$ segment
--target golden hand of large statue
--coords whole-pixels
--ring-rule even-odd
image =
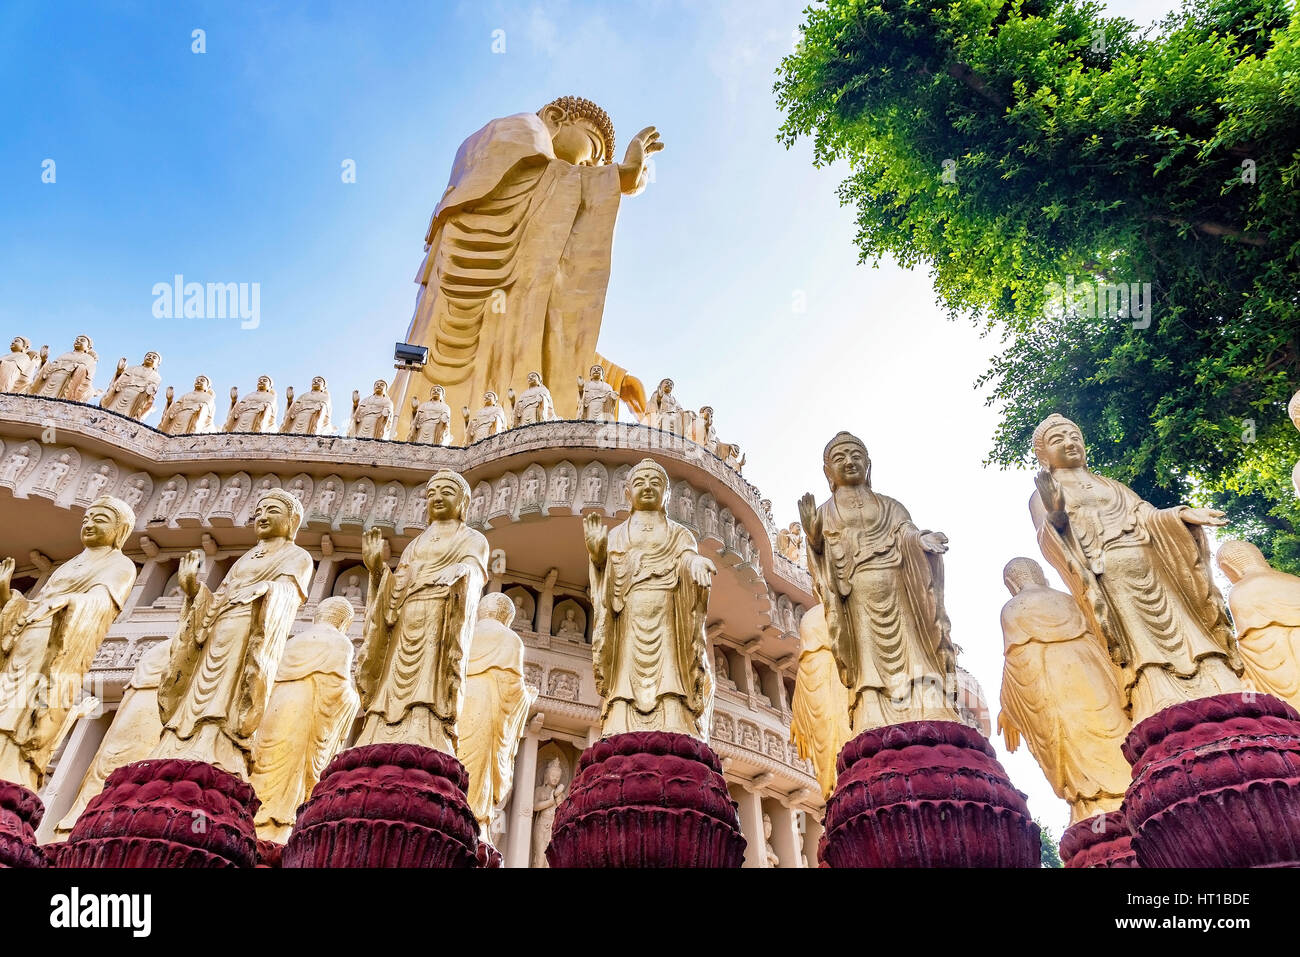
[[[593,513],[586,516],[584,520],[584,538],[588,552],[593,562],[598,566],[603,565],[605,560],[608,533],[600,514]]]
[[[702,588],[711,586],[712,576],[718,571],[713,562],[707,558],[699,555],[692,555],[688,563],[688,570],[693,583]]]
[[[438,573],[433,580],[433,585],[445,586],[449,586],[465,576],[468,571],[468,567],[464,562],[451,564]]]
[[[942,554],[948,552],[948,538],[944,533],[936,531],[926,531],[920,537],[920,543],[922,548],[927,552],[934,554]]]
[[[1185,524],[1199,526],[1222,527],[1228,524],[1225,512],[1210,508],[1189,508],[1182,512],[1182,519]]]
[[[372,527],[363,534],[362,541],[362,550],[363,562],[372,577],[377,578],[381,574],[385,564],[383,553],[383,537],[381,529]]]
[[[1018,750],[1021,742],[1020,730],[1009,720],[1005,713],[1000,711],[997,720],[997,731],[1003,735],[1008,752],[1013,753]]]
[[[189,599],[193,599],[198,592],[199,586],[198,575],[203,559],[203,551],[195,549],[186,553],[181,559],[179,565],[177,582],[182,591]]]
[[[637,133],[630,142],[625,153],[624,161],[619,168],[621,190],[625,193],[635,193],[644,188],[647,172],[646,161],[650,155],[663,149],[664,145],[660,140],[658,130],[653,126],[649,126]]]
[[[1051,522],[1057,529],[1064,529],[1067,520],[1064,508],[1064,497],[1060,486],[1048,468],[1041,468],[1035,476],[1035,483],[1039,496]]]
[[[822,547],[823,539],[822,519],[817,510],[816,501],[812,493],[805,493],[798,502],[798,507],[801,523],[804,529],[807,541],[813,551],[820,552]]]
[[[11,584],[12,576],[16,566],[15,560],[11,557],[7,557],[0,561],[0,606],[7,604],[11,597]]]

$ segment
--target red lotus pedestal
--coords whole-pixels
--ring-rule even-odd
[[[1133,779],[1122,807],[1135,836],[1133,844],[1140,867],[1253,867],[1300,866],[1300,713],[1285,703],[1269,695],[1233,693],[1209,697],[1170,707],[1134,726],[1122,749],[1133,767]]]
[[[253,819],[259,804],[252,787],[236,776],[207,763],[177,759],[159,759],[130,763],[110,773],[103,790],[83,811],[57,858],[58,868],[202,868],[253,867],[256,862],[256,838]]]
[[[48,866],[47,857],[36,841],[35,830],[39,825],[44,813],[44,807],[38,796],[28,788],[8,781],[0,781],[0,868],[42,868]]]
[[[282,855],[282,868],[322,867],[469,868],[478,866],[478,825],[464,795],[469,782],[464,767],[452,756],[420,745],[378,744],[345,750],[331,761],[308,801],[300,809],[293,830]]]
[[[258,838],[257,843],[257,859],[255,867],[265,869],[281,869],[284,845],[277,842]]]
[[[1060,844],[1060,853],[1064,866],[1068,868],[1117,868],[1130,869],[1139,867],[1132,845],[1132,834],[1122,811],[1112,811],[1099,816],[1092,817],[1071,826],[1064,832]]]
[[[843,747],[838,759],[838,782],[826,808],[823,859],[833,868],[868,867],[1039,867],[1041,852],[1039,829],[1029,814],[1024,795],[1013,787],[987,740],[976,731],[956,722],[919,720],[863,732]]]
[[[551,841],[546,852],[549,865],[558,868],[595,867],[740,867],[746,842],[741,834],[736,804],[731,800],[717,755],[704,743],[681,733],[636,732],[611,736],[592,745],[581,755],[570,793],[557,810]]]

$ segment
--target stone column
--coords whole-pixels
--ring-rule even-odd
[[[540,591],[536,609],[535,632],[545,635],[550,635],[554,602],[554,588],[558,575],[558,569],[552,568],[548,572]]]
[[[760,795],[739,784],[733,784],[730,788],[733,798],[739,806],[739,815],[742,834],[746,841],[746,845],[743,868],[765,867],[762,825],[762,804]]]
[[[53,838],[55,826],[73,805],[83,779],[116,712],[113,710],[98,718],[84,718],[78,721],[69,735],[58,758],[58,762],[41,795],[45,808],[45,813],[36,835],[38,843],[47,843]]]
[[[799,857],[799,839],[797,815],[791,808],[774,800],[764,807],[772,820],[773,830],[771,844],[780,861],[780,868],[796,868],[800,866]]]
[[[539,734],[544,716],[539,713],[531,721],[517,754],[512,797],[507,820],[507,848],[504,865],[511,868],[527,868],[529,864],[533,815],[533,796],[536,785],[536,769],[539,744]]]
[[[818,848],[823,832],[823,828],[820,820],[822,812],[806,811],[805,816],[804,855],[808,860],[809,866],[814,868],[819,867]]]

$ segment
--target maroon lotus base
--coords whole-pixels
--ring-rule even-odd
[[[845,745],[838,759],[838,783],[826,808],[823,859],[833,868],[868,867],[1039,867],[1041,851],[1039,830],[1031,818],[1024,795],[1012,786],[988,741],[976,731],[953,721],[907,722],[864,732]]]
[[[1071,826],[1064,832],[1060,844],[1060,853],[1064,866],[1068,868],[1135,868],[1139,867],[1132,845],[1132,834],[1122,811],[1112,811],[1098,817],[1094,816]]]
[[[740,867],[746,843],[740,831],[736,804],[731,800],[717,755],[702,742],[680,733],[637,732],[612,736],[596,743],[583,753],[569,794],[557,810],[547,860],[555,868],[596,867]]]
[[[478,867],[488,869],[501,869],[504,865],[502,855],[494,845],[488,842],[480,840],[477,849],[476,861]]]
[[[1142,868],[1300,866],[1300,713],[1280,700],[1268,695],[1234,693],[1214,696],[1172,706],[1139,723],[1128,736],[1122,751],[1133,766],[1133,781],[1125,797],[1124,812],[1135,835],[1133,845]]]
[[[299,810],[296,824],[282,854],[282,867],[472,868],[478,866],[478,826],[464,794],[469,783],[464,767],[454,757],[420,745],[381,744],[354,748],[340,753],[331,761],[309,799]]]
[[[44,807],[38,796],[28,788],[8,781],[0,781],[0,868],[38,868],[47,866],[47,857],[36,841],[35,830],[39,825],[44,813]]]
[[[257,856],[253,818],[259,803],[249,783],[208,763],[176,759],[142,760],[112,771],[102,792],[91,801],[78,819],[56,862],[59,868],[201,868],[254,867]]]
[[[281,868],[284,845],[274,841],[257,839],[257,857],[256,868],[275,869]]]

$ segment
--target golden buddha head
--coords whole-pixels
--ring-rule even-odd
[[[650,458],[644,458],[629,472],[626,482],[625,497],[634,511],[663,511],[669,498],[669,479],[666,470],[658,463]]]
[[[352,604],[347,598],[339,596],[332,596],[321,600],[313,619],[313,624],[323,624],[331,626],[345,632],[351,625],[355,617],[355,610]]]
[[[460,474],[449,469],[439,469],[426,483],[425,490],[427,518],[429,522],[450,520],[463,521],[471,494],[469,484]]]
[[[445,390],[443,386],[439,385],[435,385],[432,389],[430,397],[430,400],[436,402],[443,402],[445,397]]]
[[[1216,554],[1216,562],[1230,582],[1236,584],[1248,571],[1269,568],[1267,561],[1258,547],[1251,543],[1243,540],[1233,539],[1223,543]]]
[[[74,341],[73,347],[73,351],[78,352],[91,352],[93,348],[92,340],[88,336],[82,335],[78,335]]]
[[[203,375],[196,376],[194,384],[194,391],[210,393],[212,389],[209,378]]]
[[[533,388],[542,386],[543,382],[540,372],[535,371],[528,373],[527,378],[528,387]]]
[[[386,395],[388,387],[386,380],[376,380],[373,384],[373,394],[379,396]]]
[[[11,341],[11,352],[25,352],[29,347],[29,342],[25,337],[17,336]]]
[[[261,540],[277,538],[294,539],[303,519],[303,510],[301,504],[296,497],[281,489],[270,489],[261,495],[252,514],[252,523],[257,537]]]
[[[601,381],[604,377],[604,371],[602,366],[598,365],[593,365],[589,371],[589,378],[594,381]]]
[[[318,392],[323,392],[327,391],[327,384],[324,378],[325,377],[317,376],[312,379],[311,391]]]
[[[257,385],[257,391],[262,392],[274,392],[273,383],[271,377],[263,375],[258,378]]]
[[[508,627],[513,621],[516,615],[516,607],[514,602],[502,592],[492,592],[482,596],[479,603],[477,615],[478,620],[490,619],[495,620]]]
[[[1032,559],[1024,557],[1017,557],[1008,562],[1003,571],[1003,580],[1010,593],[1014,596],[1018,594],[1027,586],[1031,584],[1043,587],[1048,585],[1045,575],[1040,565]]]
[[[1036,456],[1042,465],[1049,468],[1086,468],[1086,451],[1081,431],[1075,423],[1062,415],[1054,413],[1041,422],[1033,433],[1032,446]]]
[[[145,354],[142,363],[144,366],[151,369],[155,369],[159,367],[161,360],[160,354],[155,351],[150,351]]]
[[[552,136],[553,149],[557,158],[577,166],[596,166],[612,162],[615,144],[614,128],[609,115],[592,101],[576,96],[561,96],[537,112]]]
[[[485,407],[491,407],[498,404],[498,398],[495,392],[489,391],[483,395],[483,402]]]
[[[833,491],[842,486],[870,485],[871,462],[864,443],[857,437],[846,431],[841,431],[828,443],[824,450],[824,472]]]
[[[97,499],[88,506],[83,516],[80,529],[80,538],[85,547],[110,547],[119,549],[123,546],[135,524],[134,510],[125,502],[113,496],[104,496]]]

